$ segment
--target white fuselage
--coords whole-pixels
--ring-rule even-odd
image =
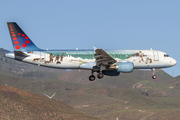
[[[4,56],[12,59],[16,59],[21,61],[24,62],[32,63],[37,65],[42,66],[57,68],[62,69],[92,69],[92,68],[96,63],[94,56],[95,52],[92,50],[61,50],[53,51],[47,50],[49,51],[40,51],[26,52],[22,52],[27,55],[29,56],[27,56],[15,55],[14,52],[4,54],[6,55]],[[108,54],[118,62],[127,62],[125,61],[132,62],[134,65],[134,69],[144,69],[163,68],[170,67],[176,65],[176,60],[170,57],[164,52],[153,50],[105,50]],[[84,67],[83,65],[89,63],[89,65]]]

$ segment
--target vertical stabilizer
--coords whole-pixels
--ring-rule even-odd
[[[42,50],[38,48],[31,40],[23,31],[15,22],[7,22],[7,23],[9,30],[9,31],[11,38],[14,50],[15,51],[24,51],[22,52],[27,51],[37,51]]]

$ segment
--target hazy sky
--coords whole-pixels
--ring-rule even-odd
[[[24,31],[38,47],[45,49],[87,48],[91,48],[93,46],[104,49],[151,49],[164,51],[177,60],[177,65],[170,68],[162,69],[174,76],[180,75],[179,66],[180,56],[179,52],[180,48],[180,0],[174,0],[173,1],[167,0],[100,0],[32,0],[0,0],[0,31],[1,41],[0,48],[4,48],[13,51],[12,45],[9,34],[6,22],[17,22]]]

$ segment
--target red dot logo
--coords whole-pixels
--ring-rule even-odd
[[[13,34],[14,34],[14,32],[10,32]]]
[[[18,35],[21,35],[21,33],[18,33]]]
[[[29,44],[31,42],[28,40],[26,40],[26,43]]]
[[[25,35],[26,34],[22,34],[23,38]]]
[[[14,36],[13,40],[17,40],[16,36],[15,38]]]
[[[19,49],[22,48],[18,45],[14,47],[17,49]]]
[[[30,39],[27,37],[25,37],[25,39]]]
[[[23,43],[22,47],[26,47],[28,45],[24,44]]]
[[[13,37],[15,37],[15,34],[12,34]]]
[[[19,44],[19,42],[17,41],[15,41],[14,44]]]

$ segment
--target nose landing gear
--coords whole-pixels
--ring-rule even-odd
[[[151,69],[153,73],[152,79],[156,79],[157,77],[158,76],[154,75],[155,73],[155,69]]]
[[[155,75],[153,75],[152,78],[155,79],[158,77]]]

